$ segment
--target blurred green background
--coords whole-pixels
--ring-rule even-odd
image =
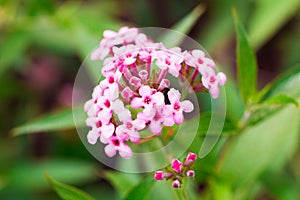
[[[170,28],[179,22],[190,24],[184,31],[201,44],[229,77],[229,81],[226,87],[228,108],[227,115],[233,121],[238,121],[243,113],[244,106],[239,95],[236,77],[236,60],[235,36],[231,8],[235,7],[249,34],[251,43],[256,52],[258,63],[258,88],[260,89],[277,76],[300,62],[300,0],[251,0],[247,1],[227,0],[198,1],[194,0],[134,0],[124,1],[120,0],[94,1],[90,0],[74,1],[52,0],[0,0],[0,138],[0,199],[59,199],[44,177],[46,172],[57,180],[76,186],[88,193],[96,199],[120,199],[141,180],[141,175],[115,172],[102,165],[90,155],[81,143],[68,112],[61,114],[66,120],[56,127],[56,122],[51,123],[51,116],[44,124],[20,129],[13,129],[27,123],[47,113],[59,110],[68,110],[72,103],[72,89],[74,80],[81,63],[102,38],[102,32],[107,29],[115,30],[125,25],[139,27],[159,27]],[[218,159],[222,156],[224,142],[230,135],[224,134],[217,146],[206,158],[197,162],[196,178],[188,191],[193,199],[300,199],[300,175],[299,110],[291,106],[267,120],[256,125],[241,137],[229,149],[233,152],[227,156],[219,170]],[[148,199],[177,199],[168,183],[158,183],[150,192]],[[182,21],[200,3],[206,8],[202,16],[192,15],[190,21]],[[294,90],[300,91],[299,85],[293,85]]]

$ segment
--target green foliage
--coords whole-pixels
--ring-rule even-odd
[[[290,70],[282,74],[278,77],[271,83],[265,87],[262,91],[261,97],[261,101],[263,101],[269,98],[273,97],[277,95],[284,94],[294,98],[299,98],[300,96],[300,91],[297,86],[300,84],[300,65],[298,64]]]
[[[172,48],[172,47],[180,45],[184,39],[186,33],[187,35],[197,21],[200,16],[204,13],[205,9],[205,7],[201,4],[196,7],[186,16],[182,19],[176,24],[172,27],[170,28],[175,31],[177,32],[167,32],[169,33],[164,35],[158,40],[161,42],[167,47]],[[178,31],[179,33],[179,34],[177,33]],[[180,33],[180,37],[179,35]]]
[[[75,125],[73,117],[73,110],[70,108],[68,108],[63,110],[41,116],[40,118],[33,121],[25,124],[21,126],[15,128],[12,132],[15,136],[24,134],[40,132],[44,131],[48,132],[50,131],[54,131],[70,129],[75,127]],[[84,120],[85,116],[84,115],[78,119],[82,119],[82,121],[77,123],[79,124],[78,125],[84,124]],[[75,108],[74,112],[78,112],[75,110],[80,109],[84,109],[81,107],[77,108]]]
[[[155,182],[154,178],[151,176],[146,178],[145,178],[133,188],[131,190],[125,198],[127,200],[136,200],[145,199],[148,195]]]
[[[52,178],[47,174],[45,176],[47,180],[51,185],[60,197],[61,199],[66,200],[93,200],[93,198],[86,193],[72,186],[67,185],[57,181]]]
[[[271,0],[255,0],[254,3],[255,8],[249,23],[249,34],[254,46],[258,48],[262,46],[268,38],[270,38],[289,20],[294,16],[298,9],[300,5],[300,0],[289,0],[285,1],[275,0],[277,1]]]
[[[239,88],[243,99],[246,104],[249,103],[249,99],[255,95],[256,93],[257,70],[257,64],[255,55],[250,45],[248,37],[244,28],[237,15],[236,10],[233,10],[233,17],[234,19],[237,36],[237,60],[238,74]]]
[[[139,181],[140,181],[140,177],[136,174],[131,174],[118,172],[112,171],[108,171],[104,172],[104,178],[106,178],[117,190],[120,194],[121,197],[125,197],[129,192],[132,188],[134,188]]]
[[[35,162],[19,162],[13,167],[4,176],[9,187],[14,188],[18,188],[21,190],[37,190],[44,189],[48,186],[43,176],[43,174],[47,172],[51,174],[51,175],[60,179],[67,183],[73,183],[73,184],[85,182],[90,181],[94,179],[94,167],[92,163],[80,160],[72,160],[64,158],[58,159],[59,158],[53,159],[49,158],[49,159],[45,161]]]

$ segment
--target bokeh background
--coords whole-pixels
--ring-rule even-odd
[[[125,25],[139,27],[157,27],[170,28],[180,21],[198,5],[202,4],[206,9],[188,32],[188,35],[198,41],[210,54],[222,70],[227,73],[230,81],[227,88],[229,96],[228,115],[237,119],[242,113],[243,106],[239,104],[241,98],[237,95],[235,53],[235,36],[231,8],[235,7],[249,34],[252,45],[256,51],[259,66],[258,75],[258,88],[261,88],[281,73],[300,62],[300,0],[250,0],[246,1],[222,0],[203,1],[189,0],[131,0],[127,1],[117,0],[94,1],[90,0],[74,1],[52,0],[0,0],[0,152],[0,199],[59,199],[47,182],[43,174],[47,173],[60,181],[76,186],[90,194],[97,199],[119,199],[127,192],[126,188],[135,184],[140,179],[140,175],[113,172],[93,158],[83,146],[71,121],[62,125],[64,130],[58,130],[61,124],[49,123],[45,132],[37,127],[26,129],[14,129],[50,112],[65,110],[71,107],[73,83],[81,63],[98,44],[102,36],[102,32],[107,29],[115,30]],[[282,150],[286,153],[278,156],[281,163],[276,165],[277,158],[272,153],[280,151],[281,144],[271,146],[267,145],[256,153],[271,152],[271,156],[258,160],[248,157],[257,171],[253,172],[249,166],[249,174],[253,174],[245,183],[236,179],[225,184],[212,169],[221,151],[222,141],[209,156],[199,163],[199,168],[193,190],[198,199],[205,197],[207,192],[216,193],[219,199],[226,199],[230,190],[233,199],[299,199],[300,173],[299,120],[293,130],[297,132],[292,137],[275,139],[271,133],[266,140],[267,144],[273,140],[286,140],[287,147]],[[208,189],[208,182],[212,177],[219,182],[215,187]],[[240,159],[232,162],[232,170],[239,170],[241,163]],[[177,198],[166,189],[164,196],[168,199]],[[155,190],[150,193],[150,199],[157,197]],[[270,126],[266,125],[263,130],[268,132]],[[299,89],[300,85],[295,85],[295,90]],[[69,113],[64,113],[66,119]],[[286,135],[290,130],[286,129]],[[273,169],[273,165],[279,166]]]

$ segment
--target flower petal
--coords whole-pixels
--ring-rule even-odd
[[[138,132],[136,131],[129,131],[128,133],[130,140],[134,143],[139,142],[140,138],[140,136]]]
[[[88,142],[91,144],[95,144],[100,136],[100,133],[96,130],[98,129],[93,129],[89,131],[87,135]]]
[[[133,107],[131,108],[141,108],[143,105],[143,99],[138,97],[134,97],[136,98],[133,98],[131,102],[130,101],[130,105]]]
[[[111,137],[114,131],[114,125],[110,123],[111,124],[103,125],[102,124],[101,131],[101,136],[106,137],[104,138],[108,138]]]
[[[181,124],[182,122],[184,117],[183,116],[182,111],[180,112],[175,112],[174,115],[174,120],[176,124]]]
[[[149,126],[149,127],[151,131],[154,135],[158,135],[160,134],[162,130],[161,123],[157,121],[153,121],[155,120],[151,121],[150,125]]]
[[[152,95],[153,103],[155,103],[155,104],[160,106],[161,105],[164,103],[164,97],[163,93],[159,92],[156,92],[156,93]]]
[[[194,110],[194,106],[191,101],[187,100],[185,100],[181,102],[181,106],[183,111],[185,112],[189,112],[188,113],[193,111]]]
[[[132,151],[130,147],[125,144],[121,144],[119,148],[118,148],[120,156],[125,159],[127,159],[131,158],[132,154]]]
[[[115,156],[117,150],[116,150],[115,146],[111,145],[113,144],[108,144],[104,149],[105,152],[108,157],[112,157]]]
[[[142,86],[141,86],[139,90],[139,94],[144,97],[144,96],[151,95],[152,90],[151,89],[147,84],[146,86],[144,85]]]
[[[175,102],[180,100],[181,95],[179,91],[173,88],[172,87],[168,93],[168,97],[171,103],[173,104]]]

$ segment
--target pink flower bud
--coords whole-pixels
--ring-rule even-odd
[[[130,84],[136,88],[139,88],[141,85],[141,79],[138,78],[134,76],[132,76],[129,81]]]
[[[162,80],[159,85],[158,90],[163,90],[165,88],[169,88],[170,86],[170,81],[167,79],[162,79]]]
[[[162,171],[156,171],[154,177],[155,180],[163,180],[164,178],[164,172]]]
[[[171,168],[175,171],[179,173],[181,172],[181,168],[182,164],[179,160],[175,159],[173,159],[171,166]]]
[[[149,74],[148,73],[146,70],[141,70],[139,73],[139,77],[143,80],[147,80]]]
[[[180,188],[181,186],[180,181],[177,179],[172,182],[172,187],[175,188]]]
[[[122,90],[122,95],[124,99],[129,99],[131,96],[132,98],[133,92],[129,87],[127,87]]]
[[[192,170],[188,170],[186,173],[186,175],[187,177],[194,178],[195,174],[196,173]]]
[[[197,157],[198,156],[194,153],[190,152],[187,157],[185,161],[184,165],[187,166],[196,161]]]

